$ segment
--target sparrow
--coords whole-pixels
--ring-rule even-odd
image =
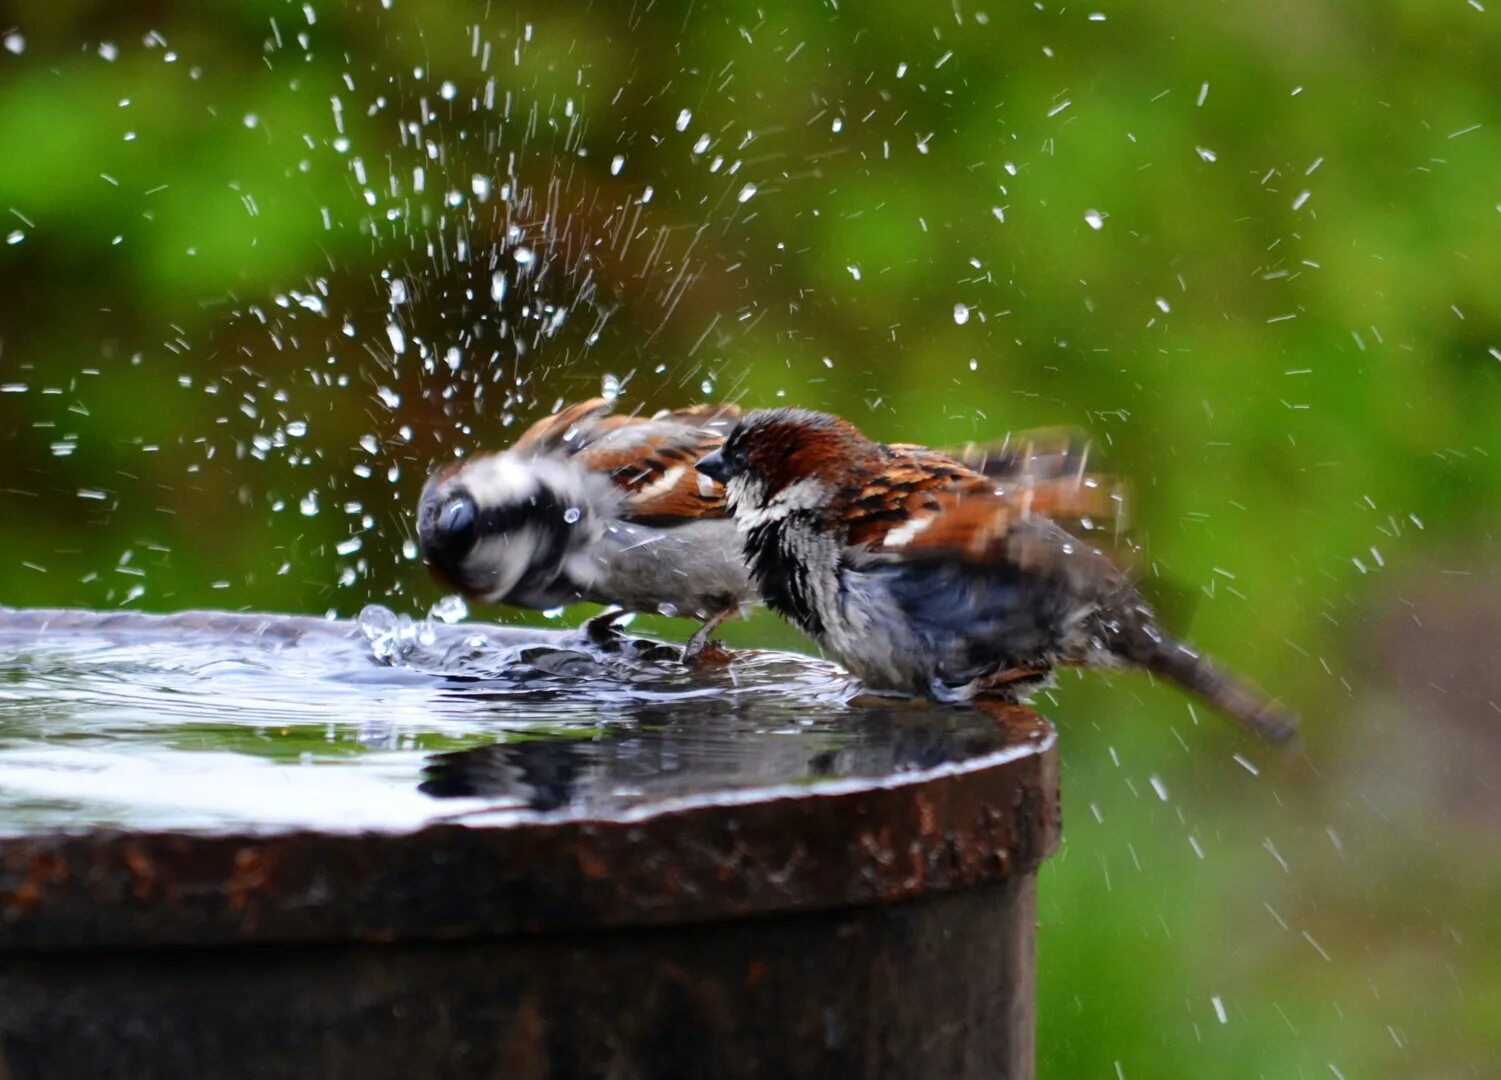
[[[1084,537],[1114,516],[1121,499],[1119,485],[1083,471],[1083,454],[1022,454],[1021,464],[987,473],[938,451],[908,444],[882,445],[839,417],[791,407],[745,414],[719,447],[698,462],[699,471],[723,486],[753,580],[767,604],[800,628],[870,688],[958,703],[984,693],[1018,701],[1048,683],[1059,666],[1140,668],[1162,676],[1195,693],[1270,742],[1284,742],[1295,732],[1296,721],[1248,686],[1165,632],[1125,572]]]
[[[587,630],[598,641],[609,635],[611,622],[630,611],[653,612],[697,619],[704,623],[685,648],[684,661],[698,661],[718,625],[758,599],[734,525],[728,515],[722,486],[694,469],[695,461],[719,446],[741,412],[734,406],[697,406],[650,416],[611,415],[612,402],[602,398],[580,402],[535,423],[507,451],[476,455],[437,470],[427,481],[418,505],[417,530],[422,557],[435,577],[470,599],[546,610],[586,600],[617,607],[591,621]]]

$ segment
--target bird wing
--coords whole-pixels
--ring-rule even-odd
[[[1089,438],[1079,429],[1067,427],[1050,427],[1009,433],[999,440],[987,442],[972,442],[943,451],[947,456],[994,480],[1012,480],[1029,477],[1038,480],[1059,479],[1086,474],[1092,448]]]
[[[845,496],[845,505],[838,507],[838,516],[846,527],[846,543],[858,548],[878,549],[899,541],[904,530],[935,513],[945,492],[968,492],[977,494],[988,492],[992,486],[982,475],[937,451],[916,445],[896,444],[884,448],[884,457],[879,466],[868,471],[852,494]]]
[[[517,443],[515,450],[534,453],[563,452],[587,469],[605,475],[625,497],[619,513],[624,521],[666,527],[706,517],[726,517],[723,487],[696,471],[696,461],[719,447],[741,414],[734,405],[698,405],[648,416],[610,414],[611,402],[603,398],[578,403],[533,425]]]
[[[1022,470],[1002,479],[985,473],[942,452],[916,446],[897,444],[886,448],[886,462],[870,474],[842,512],[849,545],[894,553],[946,550],[974,560],[990,556],[995,540],[1018,521],[1039,516],[1086,531],[1111,523],[1119,525],[1124,512],[1124,485],[1114,479],[1081,472],[1048,478]]]
[[[847,525],[846,542],[870,559],[914,563],[946,562],[975,568],[1013,571],[1063,581],[1080,588],[1111,588],[1124,577],[1114,562],[1092,544],[1062,527],[1067,523],[1082,532],[1114,520],[1121,502],[1120,485],[1108,478],[1084,474],[1048,479],[1026,476],[998,482],[937,451],[900,445],[888,447],[888,463],[870,476],[843,515]]]
[[[637,418],[632,416],[611,416],[613,401],[600,397],[575,403],[554,414],[538,420],[527,429],[511,448],[512,452],[520,454],[537,454],[563,452],[570,455],[608,431],[636,422]]]

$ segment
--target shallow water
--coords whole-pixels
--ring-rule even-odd
[[[856,700],[838,668],[813,658],[773,652],[743,652],[727,667],[692,672],[681,665],[676,648],[629,637],[597,647],[576,634],[475,625],[414,624],[376,608],[356,623],[220,612],[154,616],[0,610],[0,834],[115,826],[160,829],[402,829],[448,818],[489,822],[534,813],[620,814],[655,805],[778,786],[818,784],[937,767],[986,755],[1018,752],[1015,733],[981,711]]]

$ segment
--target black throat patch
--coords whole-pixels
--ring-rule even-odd
[[[813,602],[808,580],[809,568],[797,555],[792,539],[793,533],[799,526],[794,516],[756,526],[745,535],[744,551],[753,576],[767,605],[794,623],[811,636],[822,639],[824,626]]]

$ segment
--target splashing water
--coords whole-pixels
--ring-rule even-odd
[[[564,809],[593,812],[713,792],[890,773],[1007,751],[994,717],[978,711],[851,704],[845,676],[828,663],[782,653],[746,653],[730,666],[696,673],[681,666],[677,648],[626,638],[595,646],[583,634],[416,620],[373,605],[356,622],[205,612],[166,616],[0,611],[0,827],[13,832],[107,826],[180,829],[409,828],[459,812]],[[495,778],[500,764],[526,770],[544,758],[572,775],[568,792]]]

